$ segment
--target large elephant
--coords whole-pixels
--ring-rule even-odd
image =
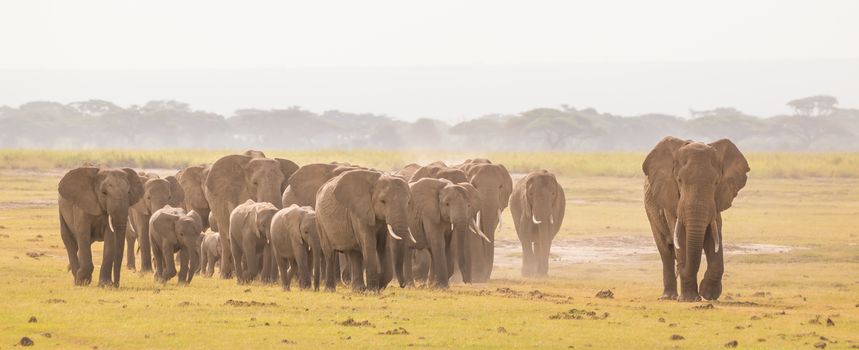
[[[211,211],[209,205],[205,192],[205,180],[210,170],[208,163],[203,165],[189,166],[177,172],[176,177],[183,190],[184,196],[183,206],[186,211],[194,211],[200,215],[203,225],[203,231],[207,230],[210,226],[209,220]]]
[[[135,241],[139,238],[140,244],[141,266],[141,272],[152,272],[152,263],[149,232],[149,220],[154,212],[167,205],[174,207],[180,207],[184,200],[184,191],[175,176],[168,176],[163,179],[151,173],[141,176],[144,192],[142,198],[130,208],[130,232],[126,235],[127,245],[127,267],[132,270],[136,268],[135,263]]]
[[[416,271],[428,271],[429,276],[420,276],[440,288],[447,288],[457,254],[451,250],[456,248],[455,242],[472,231],[483,239],[489,240],[480,230],[475,221],[473,207],[478,204],[478,194],[471,184],[465,182],[456,184],[444,179],[424,178],[410,184],[412,203],[410,210],[410,227],[417,242],[413,243],[403,240],[393,243],[400,248],[395,250],[395,270],[401,286],[412,284],[412,262],[414,250],[420,251],[425,248],[429,253],[431,268],[420,268]],[[464,271],[464,275],[468,276],[469,271]],[[399,258],[403,253],[406,258]]]
[[[166,205],[152,214],[149,224],[149,235],[151,240],[155,266],[155,280],[163,283],[169,281],[172,277],[177,276],[174,259],[174,253],[179,253],[179,260],[178,284],[185,285],[190,283],[200,264],[199,244],[202,227],[200,216],[192,211],[188,212],[181,208]]]
[[[485,159],[471,159],[462,164],[455,166],[465,172],[470,183],[478,190],[480,197],[478,224],[485,235],[489,238],[492,243],[488,243],[479,237],[471,235],[466,236],[464,249],[461,250],[471,267],[473,282],[487,282],[490,278],[494,261],[494,244],[496,228],[500,226],[502,212],[507,207],[513,184],[511,176],[505,167],[499,164],[493,164]]]
[[[446,179],[454,183],[468,182],[467,176],[463,170],[446,166],[443,162],[438,161],[422,167],[421,167],[414,172],[408,182],[415,182],[423,178]]]
[[[221,257],[220,274],[221,278],[230,278],[232,274],[233,262],[230,241],[230,214],[235,207],[250,199],[259,202],[268,202],[279,208],[282,204],[281,196],[287,185],[287,179],[299,168],[294,162],[284,159],[256,158],[244,155],[227,155],[213,163],[205,179],[205,192],[208,203],[220,228],[222,253]],[[266,249],[264,254],[268,263],[264,264],[264,273],[270,279],[272,275],[265,273],[274,269],[270,249]]]
[[[76,285],[88,285],[91,281],[94,267],[92,259],[91,244],[96,241],[104,241],[103,258],[99,278],[99,286],[118,286],[119,284],[129,208],[143,196],[143,188],[139,176],[134,170],[128,168],[116,169],[89,167],[79,167],[66,173],[58,184],[58,202],[61,236],[68,254],[70,268]]]
[[[548,275],[548,263],[552,241],[559,231],[564,218],[566,201],[563,188],[557,181],[555,175],[545,170],[541,170],[530,173],[516,182],[510,200],[510,208],[515,228],[523,250],[523,260],[522,275],[528,277],[534,276],[543,277]]]
[[[662,259],[664,289],[661,299],[677,299],[681,301],[697,301],[702,297],[709,300],[717,300],[722,290],[721,280],[724,269],[722,242],[722,223],[721,212],[729,208],[739,191],[745,186],[750,168],[744,156],[730,140],[724,139],[708,144],[667,137],[658,143],[645,159],[642,167],[645,175],[644,190],[645,207],[657,247]],[[707,256],[707,268],[699,289],[697,278],[702,249]],[[681,289],[678,299],[674,261],[680,275]]]
[[[312,207],[292,205],[277,212],[271,222],[271,235],[270,242],[280,271],[282,287],[286,290],[290,289],[291,279],[297,275],[300,289],[307,289],[311,288],[311,273],[313,278],[313,290],[318,290],[323,267],[323,255],[317,229],[315,212]]]
[[[318,229],[326,262],[325,289],[331,291],[335,290],[335,252],[343,252],[348,256],[351,272],[351,283],[353,290],[365,290],[364,272],[366,272],[366,288],[373,292],[385,287],[392,277],[393,266],[387,245],[387,235],[399,240],[406,236],[415,241],[408,227],[408,210],[410,195],[408,184],[402,178],[368,170],[352,170],[343,173],[327,182],[318,190],[316,206]]]
[[[239,284],[250,283],[259,276],[260,266],[268,257],[264,254],[264,250],[270,250],[269,241],[272,217],[279,211],[271,202],[257,202],[250,199],[238,206],[230,213],[229,228],[232,255],[234,258],[233,262]],[[221,241],[223,242],[223,235],[226,233],[222,233]]]

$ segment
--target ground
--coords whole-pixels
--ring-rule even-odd
[[[471,347],[476,348],[721,348],[736,345],[740,348],[859,348],[859,178],[756,178],[753,169],[747,186],[724,216],[724,238],[727,254],[723,296],[719,302],[682,303],[656,300],[662,291],[661,267],[653,246],[642,203],[641,176],[562,176],[568,201],[566,217],[550,267],[551,279],[527,280],[519,276],[519,253],[508,210],[499,236],[498,265],[489,284],[455,285],[448,291],[390,287],[379,294],[355,294],[342,287],[335,293],[283,291],[278,287],[259,284],[240,286],[233,281],[196,277],[188,287],[154,283],[152,276],[124,271],[119,290],[73,286],[57,224],[56,185],[62,170],[0,170],[0,349],[17,347],[25,336],[37,347],[76,348],[303,348],[338,347],[377,348],[381,346],[427,348]],[[612,298],[597,298],[598,291],[611,290]],[[101,243],[95,243],[95,256],[100,258]]]

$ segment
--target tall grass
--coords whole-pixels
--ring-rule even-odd
[[[631,177],[641,176],[641,163],[647,153],[641,152],[586,153],[550,152],[446,152],[424,151],[370,151],[315,150],[311,151],[266,151],[267,156],[291,159],[299,164],[336,161],[362,165],[384,170],[397,169],[409,163],[425,164],[440,159],[452,165],[468,158],[484,157],[505,165],[512,172],[522,173],[540,169],[547,169],[566,176],[608,176]],[[86,163],[137,168],[157,168],[178,169],[190,165],[213,162],[223,155],[242,152],[238,150],[79,150],[70,151],[48,150],[8,150],[0,150],[0,169],[68,169]],[[859,178],[859,153],[788,153],[766,152],[762,153],[745,153],[752,169],[750,177],[769,178],[793,178],[816,177],[839,178]]]

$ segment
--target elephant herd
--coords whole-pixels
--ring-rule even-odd
[[[135,242],[140,252],[140,272],[150,272],[162,283],[178,276],[179,284],[188,284],[196,273],[212,277],[217,263],[221,279],[235,279],[241,284],[257,281],[280,284],[288,290],[294,278],[301,289],[333,290],[341,283],[355,290],[380,291],[396,278],[400,288],[420,284],[446,289],[452,279],[466,283],[487,282],[492,274],[495,236],[503,211],[509,204],[516,233],[522,245],[524,277],[547,276],[551,243],[564,221],[566,197],[554,174],[542,169],[525,175],[515,182],[505,167],[485,159],[470,159],[453,166],[439,161],[426,165],[411,164],[390,173],[345,163],[298,165],[290,160],[266,157],[260,150],[224,156],[210,164],[188,167],[164,178],[130,169],[83,166],[65,173],[58,186],[61,235],[69,256],[69,267],[76,285],[89,285],[94,270],[90,245],[96,241],[104,241],[99,286],[119,286],[123,250],[127,249],[126,268],[136,270]],[[677,299],[675,264],[681,280],[681,300],[700,299],[696,278],[702,248],[707,255],[708,269],[701,283],[700,296],[715,300],[722,290],[721,213],[745,184],[749,164],[732,142],[723,139],[708,145],[669,137],[661,141],[644,161],[645,185],[645,207],[663,263],[664,299]]]

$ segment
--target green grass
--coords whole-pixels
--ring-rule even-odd
[[[506,165],[513,172],[526,172],[545,168],[567,176],[641,177],[641,163],[647,153],[641,152],[613,153],[490,152],[468,153],[464,152],[406,151],[402,152],[358,150],[354,151],[320,150],[316,151],[265,151],[269,157],[283,157],[301,164],[319,162],[344,161],[385,170],[397,169],[411,162],[424,164],[437,160],[458,162],[468,158],[485,157]],[[46,150],[0,150],[0,169],[68,169],[84,163],[101,164],[139,168],[161,168],[176,169],[191,165],[213,162],[225,154],[242,152],[244,150],[86,150],[68,151]],[[859,153],[770,153],[746,153],[752,169],[752,176],[759,178],[798,178],[815,177],[838,178],[859,178]]]
[[[57,225],[56,184],[62,172],[11,170],[5,162],[0,180],[0,348],[11,348],[25,335],[35,340],[35,346],[67,349],[156,348],[406,348],[640,348],[722,348],[725,343],[737,339],[741,348],[811,348],[825,336],[829,349],[844,349],[859,343],[859,179],[829,174],[806,178],[790,176],[760,177],[756,169],[732,208],[724,213],[724,240],[727,244],[754,243],[788,245],[795,249],[783,254],[727,255],[723,299],[710,310],[692,309],[705,303],[657,302],[661,289],[661,266],[655,254],[614,261],[560,265],[552,263],[549,280],[521,279],[516,268],[497,268],[489,284],[453,286],[450,292],[390,287],[380,294],[355,294],[341,287],[336,293],[284,292],[272,285],[237,286],[236,282],[196,277],[189,287],[156,284],[150,276],[124,271],[120,290],[73,286]],[[643,211],[640,175],[598,176],[590,174],[560,177],[568,197],[567,214],[559,240],[598,239],[622,236],[648,240],[651,234]],[[406,159],[448,159],[434,154],[419,158],[415,154],[369,153],[310,152],[306,153],[270,152],[303,161],[328,161],[339,155],[358,164],[395,164]],[[810,157],[806,154],[756,155],[751,155],[752,167],[768,162],[770,170],[789,167],[780,163]],[[157,152],[80,153],[74,159],[154,159]],[[549,317],[573,309],[609,313],[606,319],[556,320]],[[527,164],[554,164],[550,154],[509,154],[511,161]],[[508,210],[498,238],[515,239]],[[588,169],[600,168],[593,155],[567,155],[572,159],[582,159]],[[227,300],[253,301],[275,305],[242,307],[226,305]],[[372,323],[370,327],[353,327],[337,324],[349,318]],[[217,158],[218,153],[196,152],[194,162]],[[599,299],[594,296],[600,289],[612,289],[615,299]],[[640,155],[613,154],[604,159],[624,159],[631,164]],[[56,168],[57,152],[54,160],[33,161],[47,169]],[[379,334],[400,327],[407,329],[408,335]],[[179,162],[185,154],[176,152],[163,159]],[[97,267],[100,260],[101,242],[93,245]],[[839,167],[856,159],[854,155],[844,155]],[[544,294],[542,298],[528,295],[536,290]],[[684,336],[684,340],[669,340],[673,334]],[[39,322],[27,323],[33,315]],[[822,324],[811,322],[819,316]],[[828,317],[835,325],[825,325]]]

